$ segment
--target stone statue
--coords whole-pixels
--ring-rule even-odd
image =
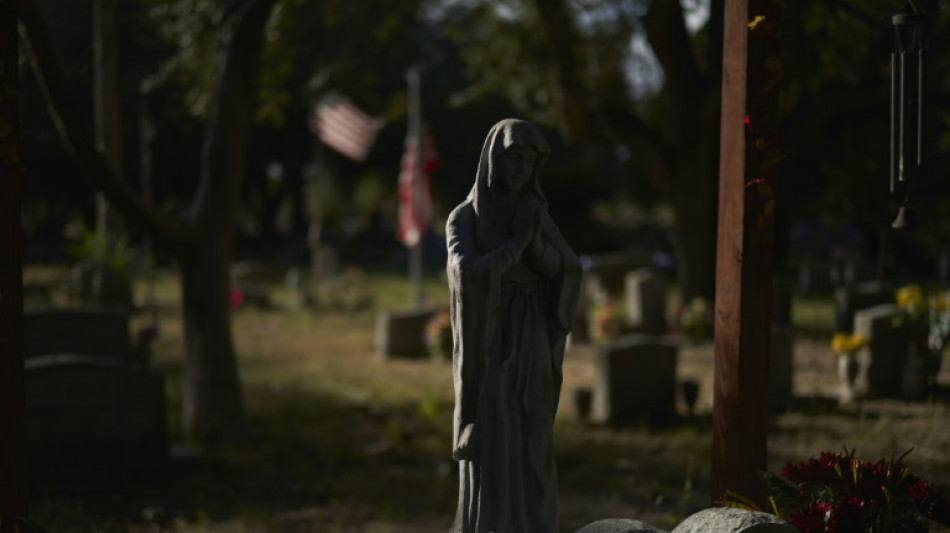
[[[484,142],[474,184],[467,198],[449,216],[446,230],[453,339],[453,370],[456,399],[454,417],[453,458],[459,463],[460,481],[458,509],[451,532],[535,533],[557,531],[557,474],[552,445],[553,424],[560,393],[566,336],[572,326],[580,289],[581,266],[577,257],[561,235],[547,211],[547,202],[539,185],[539,171],[549,152],[547,141],[532,123],[508,118],[493,126]]]

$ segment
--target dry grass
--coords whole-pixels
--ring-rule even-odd
[[[382,361],[374,355],[376,311],[409,302],[409,290],[399,276],[359,278],[376,295],[374,308],[351,312],[284,309],[290,298],[279,285],[272,286],[276,310],[238,309],[233,320],[251,431],[246,444],[176,461],[148,478],[118,480],[91,494],[35,494],[31,503],[32,517],[52,531],[365,532],[443,532],[450,526],[456,502],[456,474],[449,456],[452,401],[450,365],[439,361]],[[636,518],[670,529],[683,517],[708,505],[712,349],[709,343],[684,346],[680,354],[679,376],[700,379],[699,414],[692,420],[661,429],[643,427],[618,430],[583,423],[574,411],[573,390],[593,383],[594,346],[573,346],[564,365],[566,378],[556,429],[562,531],[570,532],[593,520],[608,517]],[[950,429],[947,403],[936,401],[920,403],[885,401],[867,402],[860,413],[824,409],[825,401],[772,418],[769,439],[769,468],[829,449],[857,447],[859,455],[875,459],[915,447],[908,460],[915,472],[942,485],[950,485]],[[158,293],[165,306],[159,314],[161,335],[156,344],[155,365],[167,375],[173,437],[178,435],[182,339],[173,276],[162,275]],[[826,338],[801,338],[795,346],[795,393],[811,397],[833,393],[835,369]],[[435,303],[447,301],[445,289],[438,279],[427,280],[426,294]]]

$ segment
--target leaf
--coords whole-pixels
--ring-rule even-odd
[[[754,17],[752,21],[747,24],[749,29],[754,31],[757,26],[763,21],[764,21],[766,17],[762,15],[758,15]]]
[[[764,510],[761,507],[750,499],[738,493],[731,490],[727,490],[725,496],[715,503],[718,505],[752,511],[757,511],[761,512]]]

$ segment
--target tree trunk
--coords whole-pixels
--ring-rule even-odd
[[[22,2],[20,16],[25,44],[51,117],[67,149],[77,161],[85,178],[95,187],[103,191],[112,205],[122,212],[128,221],[147,231],[177,257],[181,269],[185,343],[184,430],[186,437],[199,444],[210,445],[231,441],[243,432],[243,401],[230,324],[229,303],[229,271],[232,254],[232,240],[246,158],[246,147],[257,95],[262,34],[275,0],[244,0],[229,2],[215,60],[215,82],[203,142],[200,185],[189,214],[183,218],[174,217],[142,201],[96,149],[91,140],[92,127],[70,103],[70,89],[57,65],[45,33],[45,27],[34,2]]]
[[[715,291],[716,226],[718,193],[719,75],[721,56],[721,28],[710,28],[705,71],[696,60],[680,3],[666,0],[650,2],[648,10],[642,21],[652,48],[664,70],[665,80],[664,90],[670,97],[670,135],[668,139],[636,115],[630,102],[604,102],[589,104],[588,90],[577,76],[582,64],[576,54],[578,34],[571,23],[568,4],[563,0],[534,0],[544,35],[548,42],[559,93],[557,98],[566,127],[578,138],[592,137],[611,138],[629,148],[634,159],[674,212],[674,249],[678,282],[685,301],[698,296],[712,302]],[[723,0],[712,0],[710,24],[722,23]],[[591,104],[593,109],[580,109]]]
[[[240,381],[232,337],[229,304],[229,281],[230,253],[215,245],[213,235],[208,235],[178,255],[181,268],[182,298],[185,345],[185,382],[183,386],[183,427],[188,441],[203,445],[212,446],[239,438],[243,428],[243,404]]]
[[[14,532],[17,528],[12,518],[26,516],[28,499],[26,475],[25,403],[24,396],[22,258],[20,191],[23,166],[20,160],[18,97],[18,48],[16,30],[16,17],[17,1],[3,0],[0,4],[0,436],[0,533]]]

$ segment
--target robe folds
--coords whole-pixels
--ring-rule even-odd
[[[453,374],[456,399],[453,434],[453,458],[459,463],[460,483],[458,511],[451,531],[462,533],[552,533],[557,531],[557,471],[553,456],[552,433],[562,381],[562,368],[566,339],[572,325],[580,289],[581,264],[545,210],[541,212],[541,236],[544,252],[536,257],[519,257],[509,240],[481,238],[478,230],[479,216],[475,192],[452,212],[447,223],[448,265],[453,336]]]

